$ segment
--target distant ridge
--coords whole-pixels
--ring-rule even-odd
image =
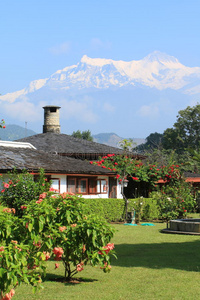
[[[26,137],[33,135],[34,135],[37,133],[32,130],[24,128],[18,125],[6,125],[6,128],[0,130],[0,139],[6,141],[12,141]]]
[[[111,146],[115,147],[119,147],[119,142],[126,138],[122,137],[121,137],[114,133],[100,133],[98,134],[93,136],[94,141],[100,143]],[[145,143],[145,139],[143,138],[132,138],[133,142],[134,144],[135,142],[135,146],[137,146],[143,143]]]
[[[37,134],[37,133],[32,130],[28,129],[26,129],[18,125],[7,125],[5,129],[1,129],[0,132],[0,139],[6,141],[14,141],[20,139]],[[98,133],[100,134],[93,135],[93,139],[95,143],[96,142],[110,146],[115,147],[119,147],[119,142],[123,140],[124,138],[117,135],[118,134],[112,133]],[[139,145],[143,143],[145,143],[145,139],[141,138],[133,138],[133,142]]]

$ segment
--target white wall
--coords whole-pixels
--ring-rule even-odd
[[[56,189],[58,189],[58,181],[59,179],[60,189],[60,193],[68,192],[67,191],[67,176],[65,175],[51,175],[51,179],[53,180],[52,187]],[[82,197],[85,198],[97,198],[95,199],[102,198],[109,198],[109,188],[108,188],[106,193],[98,194],[83,195]],[[0,192],[2,187],[3,190],[3,182],[8,182],[9,178],[10,177],[6,174],[2,174],[2,176],[0,176]],[[123,198],[122,194],[121,193],[121,183],[120,185],[118,180],[117,182],[117,198]],[[107,176],[98,176],[98,179],[106,179],[109,186],[109,177]]]
[[[117,182],[117,198],[122,199],[123,197],[123,195],[121,193],[121,183],[120,185],[118,179]]]

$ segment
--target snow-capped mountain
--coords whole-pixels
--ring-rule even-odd
[[[15,92],[0,96],[1,114],[8,121],[12,123],[28,121],[31,129],[40,133],[43,121],[41,112],[44,105],[57,105],[61,106],[61,123],[63,132],[70,133],[79,129],[84,130],[90,129],[93,134],[101,132],[115,132],[120,136],[128,136],[146,138],[148,134],[156,131],[162,133],[167,127],[172,127],[179,110],[185,108],[189,105],[194,105],[200,101],[200,67],[187,67],[180,63],[175,57],[156,51],[139,60],[134,60],[127,62],[122,60],[116,61],[111,59],[95,58],[90,58],[85,55],[82,58],[76,65],[69,66],[57,71],[48,78],[36,80],[32,81],[28,86],[21,90]],[[124,126],[126,129],[126,134],[124,131]],[[146,135],[142,132],[148,132]]]
[[[180,63],[175,57],[156,51],[141,60],[134,60],[129,62],[121,61],[115,61],[111,59],[93,58],[89,58],[85,54],[77,65],[73,65],[57,71],[48,78],[36,80],[32,81],[29,86],[19,91],[0,96],[0,100],[5,100],[11,102],[24,95],[27,95],[36,91],[44,87],[53,90],[88,89],[86,88],[106,89],[114,87],[118,88],[123,87],[137,87],[138,85],[163,90],[169,88],[175,90],[183,89],[184,93],[198,93],[200,90],[200,67],[187,67]]]

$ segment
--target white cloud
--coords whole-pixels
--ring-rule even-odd
[[[141,106],[138,112],[140,116],[144,117],[148,117],[153,118],[158,117],[160,113],[160,110],[157,104],[155,103],[153,103],[149,105],[145,105]]]
[[[104,111],[109,112],[114,112],[115,111],[115,107],[113,106],[109,103],[104,103],[103,108]]]
[[[92,50],[107,49],[108,51],[111,47],[111,43],[108,41],[104,42],[98,38],[94,38],[90,41],[90,45],[92,49]]]
[[[16,120],[23,121],[28,121],[35,122],[40,120],[41,118],[41,108],[40,104],[37,106],[36,106],[32,103],[30,103],[26,101],[19,101],[21,102],[9,103],[4,103],[3,107],[6,114],[10,117]]]
[[[96,123],[98,119],[98,117],[91,109],[87,102],[79,102],[76,100],[72,100],[67,102],[65,101],[63,101],[61,105],[62,109],[61,114],[63,119],[71,119],[71,118],[75,119],[88,123]]]
[[[54,55],[57,55],[66,54],[70,52],[71,48],[71,43],[69,42],[66,42],[62,43],[58,45],[52,47],[48,50]]]

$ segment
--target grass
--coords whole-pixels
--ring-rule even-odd
[[[38,293],[32,295],[32,288],[25,285],[17,288],[15,297],[12,299],[21,300],[30,300],[35,299],[39,300],[72,299],[92,299],[96,300],[103,299],[138,299],[136,300],[157,299],[178,299],[198,299],[200,296],[199,272],[200,268],[200,237],[197,236],[164,234],[159,231],[167,226],[165,224],[157,223],[153,226],[125,226],[122,224],[114,225],[117,231],[113,240],[118,259],[112,259],[112,271],[108,274],[103,273],[99,268],[93,268],[88,266],[78,275],[85,281],[75,284],[63,283],[52,281],[55,276],[59,277],[65,273],[61,263],[59,268],[54,270],[54,261],[48,262],[47,277],[43,285],[45,288]]]

